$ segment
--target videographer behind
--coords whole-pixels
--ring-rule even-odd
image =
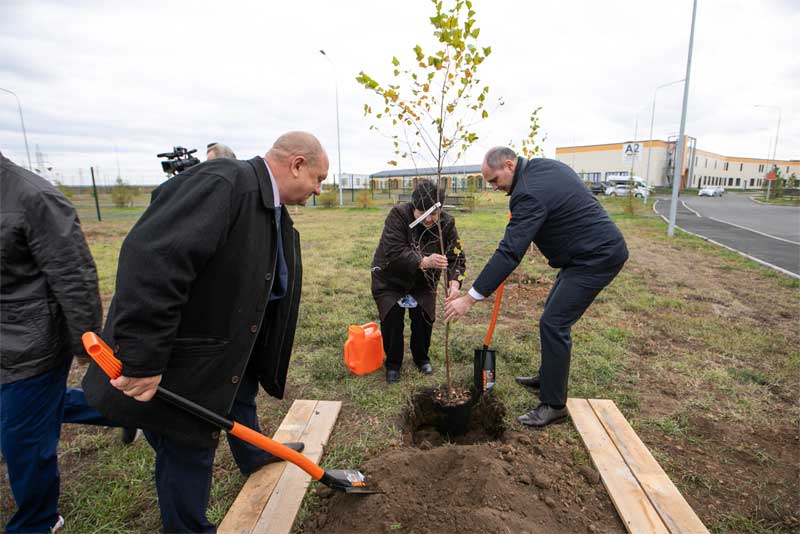
[[[236,155],[230,147],[221,143],[212,142],[207,145],[207,160],[210,160],[218,158],[223,158],[236,159]]]

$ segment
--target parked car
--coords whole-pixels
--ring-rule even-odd
[[[590,191],[595,195],[604,195],[607,187],[607,184],[604,182],[591,182],[588,186]]]
[[[605,191],[605,195],[615,197],[621,197],[628,196],[631,190],[631,186],[627,184],[619,184],[607,187]],[[648,193],[646,187],[638,187],[633,188],[633,195],[637,198],[642,198],[647,197]]]
[[[724,188],[721,186],[705,186],[698,191],[698,196],[721,197],[724,192]]]

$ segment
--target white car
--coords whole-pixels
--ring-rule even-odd
[[[698,191],[698,196],[721,197],[724,192],[724,188],[720,186],[705,186]]]
[[[628,196],[631,190],[631,186],[627,184],[610,185],[605,191],[605,195],[615,197],[623,197]],[[643,198],[647,196],[648,192],[646,188],[642,187],[635,187],[633,190],[633,195],[637,198]]]

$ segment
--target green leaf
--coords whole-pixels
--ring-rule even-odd
[[[392,62],[394,66],[399,66],[399,60],[395,57],[393,55]]]
[[[416,55],[416,59],[417,61],[421,61],[424,57],[424,55],[420,46],[416,45],[413,49]]]
[[[471,36],[475,39],[477,39],[479,35],[480,32],[480,28],[476,28],[471,32]]]
[[[484,119],[488,118],[489,115],[487,111],[485,110],[483,110],[482,114],[482,118]]]
[[[490,46],[488,47],[484,47],[483,50],[485,56],[489,56],[491,53],[491,48]]]
[[[395,160],[390,160],[386,163],[393,166],[397,166],[397,161]]]

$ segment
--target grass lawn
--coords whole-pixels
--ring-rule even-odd
[[[798,282],[683,233],[668,240],[664,223],[638,201],[636,214],[623,214],[624,199],[603,199],[627,239],[632,258],[623,271],[574,328],[570,396],[613,399],[709,528],[715,532],[782,532],[798,529],[798,439],[800,435],[800,351]],[[348,325],[377,321],[377,311],[370,294],[369,267],[387,209],[299,209],[293,216],[303,243],[304,284],[299,323],[285,400],[279,401],[259,395],[261,426],[271,435],[294,398],[341,400],[344,405],[322,461],[323,467],[353,467],[389,448],[402,446],[402,413],[412,393],[443,381],[443,324],[435,323],[432,346],[433,378],[416,373],[408,355],[400,384],[387,387],[381,371],[361,377],[349,374],[341,358]],[[61,510],[70,532],[150,532],[160,529],[151,450],[143,439],[123,447],[116,431],[65,424],[59,453],[62,470]],[[521,430],[515,417],[532,407],[532,396],[514,384],[514,376],[534,372],[539,360],[538,318],[556,273],[537,252],[528,255],[509,279],[493,343],[499,355],[497,393],[507,407],[508,426]],[[495,195],[481,199],[480,206],[497,205],[499,209],[455,214],[467,258],[467,282],[473,280],[500,240],[507,218],[504,199]],[[98,266],[104,305],[110,302],[120,244],[136,217],[112,217],[101,223],[84,218],[84,227]],[[485,302],[450,330],[457,379],[469,381],[473,350],[481,345],[492,306]],[[217,454],[209,518],[219,523],[244,482],[223,439]],[[573,462],[590,463],[573,427],[565,423],[542,431],[571,442]],[[309,491],[294,530],[302,532],[302,520],[316,510],[318,496]],[[0,521],[5,522],[14,509],[3,472]],[[74,368],[71,380],[76,384],[84,370]]]

